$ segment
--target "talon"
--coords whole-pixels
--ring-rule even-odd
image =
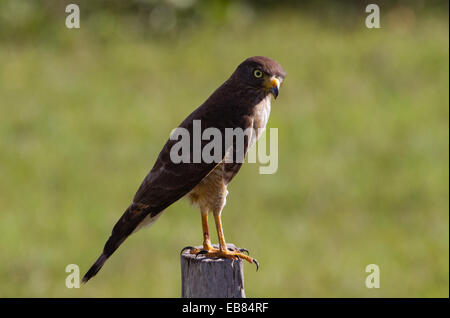
[[[259,264],[257,260],[255,259],[253,259],[253,264],[254,262],[256,266],[256,270],[257,272],[259,268]]]
[[[180,255],[186,250],[188,249],[192,249],[195,248],[191,246],[187,246],[185,247],[181,250]]]
[[[249,255],[249,251],[248,250],[244,248],[240,248],[239,251],[239,252],[243,253],[244,252],[248,255]]]
[[[196,254],[195,258],[196,258],[200,255],[201,255],[205,254],[210,253],[206,250],[203,249],[198,252]]]
[[[230,251],[234,251],[232,252],[236,251],[236,249],[232,247],[228,247],[226,248]]]

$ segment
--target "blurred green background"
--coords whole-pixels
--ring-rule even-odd
[[[180,297],[179,251],[183,246],[202,243],[200,213],[183,199],[169,208],[154,226],[129,238],[106,264],[98,276],[80,289],[66,289],[66,265],[79,264],[82,275],[98,256],[116,220],[121,216],[173,128],[216,89],[246,57],[266,54],[282,64],[288,75],[277,100],[273,105],[269,127],[279,128],[279,168],[274,175],[259,175],[257,164],[247,164],[229,186],[230,194],[222,217],[227,241],[246,248],[262,263],[259,272],[246,263],[246,292],[248,297],[449,297],[449,25],[447,1],[376,1],[381,7],[381,29],[365,28],[365,1],[342,2],[318,1],[182,1],[28,1],[2,0],[0,10],[0,297]],[[81,29],[66,29],[64,6],[71,2],[81,5]],[[380,266],[381,289],[365,288],[365,266],[374,263]]]

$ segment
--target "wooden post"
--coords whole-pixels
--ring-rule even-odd
[[[181,254],[182,293],[181,298],[245,298],[244,283],[244,278],[243,263],[241,259],[237,260],[218,258],[207,258],[202,255],[197,256],[189,253],[188,249]],[[228,244],[229,247],[236,247],[232,244]],[[200,245],[196,248],[202,248]],[[219,248],[215,244],[214,247]]]

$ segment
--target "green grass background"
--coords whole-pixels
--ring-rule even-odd
[[[247,164],[229,186],[229,194],[223,218],[226,241],[249,249],[262,265],[257,273],[252,265],[245,265],[246,292],[249,297],[449,297],[449,73],[448,10],[421,10],[398,6],[382,12],[382,29],[367,29],[364,25],[365,13],[334,18],[300,10],[277,9],[266,12],[236,10],[234,18],[215,23],[199,23],[178,33],[150,34],[131,19],[107,15],[98,10],[76,30],[66,30],[63,17],[18,34],[3,30],[0,50],[0,297],[180,297],[179,251],[183,246],[202,243],[200,213],[183,200],[169,207],[154,226],[129,238],[106,264],[98,276],[80,289],[65,288],[66,265],[78,263],[83,274],[98,256],[110,232],[154,162],[170,131],[217,88],[246,56],[265,55],[280,61],[288,75],[277,100],[273,103],[269,126],[279,129],[279,168],[274,175],[259,175],[257,164]],[[381,289],[365,288],[366,264],[379,264],[381,272]],[[4,6],[2,20],[10,17]],[[19,22],[28,17],[18,14]]]

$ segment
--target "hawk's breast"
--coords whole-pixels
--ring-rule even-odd
[[[249,148],[253,146],[254,144],[265,130],[270,115],[271,107],[271,97],[272,96],[268,95],[258,104],[254,108],[254,115],[253,128],[255,131],[255,135],[252,135],[252,138],[250,142]]]
[[[200,207],[201,210],[208,211],[220,211],[224,205],[226,201],[227,192],[227,188],[223,181],[223,163],[220,163],[193,189],[187,194],[187,197],[192,204]]]

